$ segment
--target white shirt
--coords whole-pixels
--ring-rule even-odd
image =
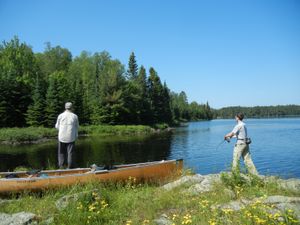
[[[244,143],[245,143],[245,139],[247,138],[247,131],[246,124],[244,122],[240,121],[238,121],[238,124],[233,128],[232,132],[232,134],[233,132],[237,139],[237,144]]]
[[[78,132],[79,124],[77,115],[68,110],[65,111],[58,116],[55,128],[59,130],[58,136],[58,140],[61,142],[66,143],[74,142],[78,136]]]

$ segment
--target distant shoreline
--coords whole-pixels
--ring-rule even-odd
[[[292,118],[290,119],[295,118],[300,118],[300,115],[290,115],[292,116],[287,115],[285,116],[281,116],[273,117],[269,116],[271,117],[245,117],[245,119],[285,119]],[[216,119],[233,119],[233,117],[219,117],[217,118],[213,118]]]
[[[35,127],[28,127],[26,128],[4,128],[0,129],[0,145],[10,145],[33,144],[37,144],[46,142],[52,140],[57,139],[57,130],[53,128]],[[79,136],[87,136],[100,135],[104,136],[117,135],[126,135],[130,136],[135,135],[141,135],[152,134],[162,132],[168,132],[172,130],[171,128],[163,124],[153,127],[142,125],[99,125],[85,126],[81,126],[79,130]]]

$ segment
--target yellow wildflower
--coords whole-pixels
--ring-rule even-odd
[[[172,220],[174,220],[179,216],[177,214],[173,214],[172,216]]]
[[[150,221],[146,219],[143,221],[143,225],[146,224],[150,223]]]
[[[216,225],[216,221],[212,219],[213,220],[210,220],[208,221],[209,225]]]

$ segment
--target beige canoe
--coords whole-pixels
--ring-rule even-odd
[[[27,175],[27,172],[4,172],[0,173],[0,193],[5,193],[27,191],[45,190],[46,189],[57,188],[77,184],[81,184],[96,181],[113,181],[111,182],[125,181],[129,179],[129,177],[133,178],[138,182],[157,182],[164,181],[171,178],[177,177],[182,174],[183,160],[179,160],[167,160],[150,162],[115,166],[114,169],[108,170],[94,170],[90,168],[82,168],[62,170],[45,170],[33,175]],[[8,176],[15,178],[4,178]]]

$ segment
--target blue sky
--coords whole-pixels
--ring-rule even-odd
[[[139,65],[144,65],[148,70],[151,66],[156,69],[162,81],[166,81],[169,88],[176,92],[185,91],[188,97],[189,102],[194,101],[201,103],[209,102],[212,107],[217,108],[228,106],[245,106],[291,104],[300,104],[300,0],[244,0],[238,1],[228,0],[153,0],[149,1],[133,0],[86,0],[0,0],[0,41],[9,41],[16,34],[22,41],[32,46],[34,52],[44,52],[46,42],[51,42],[52,46],[58,45],[69,49],[75,58],[83,49],[92,53],[107,50],[113,58],[118,58],[126,67],[130,53],[134,51]]]

